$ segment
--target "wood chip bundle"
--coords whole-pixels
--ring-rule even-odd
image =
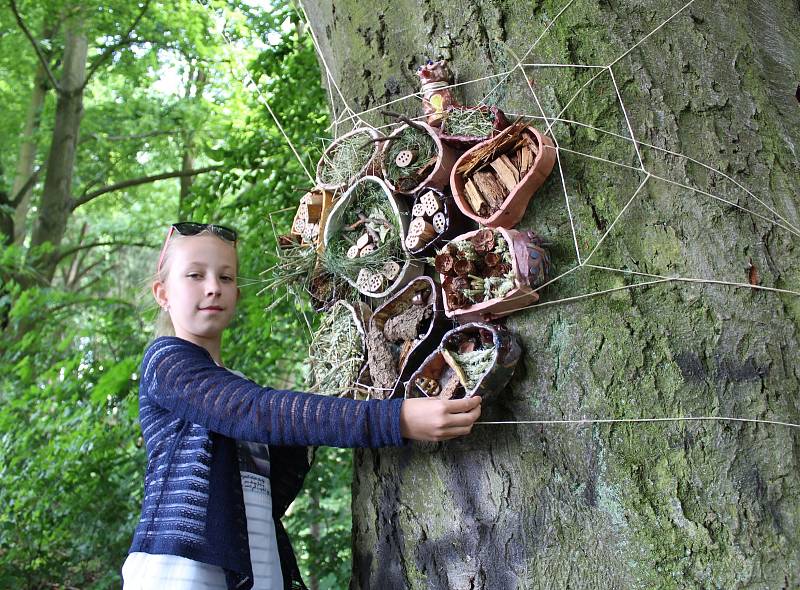
[[[451,242],[438,252],[433,261],[435,268],[443,277],[442,288],[448,306],[451,310],[467,307],[473,304],[495,298],[502,297],[514,288],[515,278],[512,262],[513,255],[505,238],[496,230],[486,228],[477,232],[469,239]]]
[[[512,126],[511,130],[497,139],[488,141],[460,163],[456,171],[464,180],[464,196],[474,212],[482,217],[489,217],[499,210],[508,196],[531,169],[540,148],[533,136],[526,132],[527,125],[522,121]]]

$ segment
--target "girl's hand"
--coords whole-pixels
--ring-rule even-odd
[[[401,407],[400,420],[401,435],[409,439],[424,441],[442,441],[465,435],[470,433],[473,425],[480,415],[481,411],[481,399],[479,395],[474,397],[455,400],[439,400],[428,398],[416,398],[404,400]]]

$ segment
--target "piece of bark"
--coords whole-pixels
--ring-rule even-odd
[[[471,178],[465,182],[465,196],[472,209],[477,215],[484,216],[488,210],[488,204]]]
[[[416,339],[420,332],[421,324],[431,316],[431,311],[429,307],[411,305],[401,313],[390,318],[384,323],[383,331],[384,335],[389,342],[399,342]]]
[[[497,177],[507,189],[509,192],[514,189],[519,182],[519,171],[514,167],[507,155],[501,155],[500,157],[490,162],[490,166],[493,168],[497,175]]]
[[[440,399],[453,399],[453,398],[458,390],[462,385],[460,380],[454,371],[450,370],[446,370],[443,374],[439,381],[441,389],[439,394]]]
[[[484,199],[488,204],[490,212],[493,213],[498,210],[508,195],[510,191],[506,189],[502,182],[498,180],[496,175],[492,171],[487,170],[474,173],[472,179]]]
[[[403,367],[409,354],[414,347],[419,341],[416,339],[412,340],[406,340],[403,344],[400,351],[398,360],[397,364],[398,368],[398,371]]]
[[[467,378],[462,367],[458,364],[452,356],[450,352],[443,348],[441,351],[442,356],[449,367],[452,368],[461,384],[466,387]]]
[[[368,351],[368,364],[373,385],[378,388],[383,389],[390,389],[394,387],[398,377],[397,369],[389,344],[384,337],[382,333],[377,327],[373,327],[367,336],[366,342]],[[390,393],[388,391],[380,393]]]

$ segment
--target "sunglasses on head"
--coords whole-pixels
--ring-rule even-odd
[[[168,233],[161,251],[158,263],[157,272],[161,269],[167,245],[173,233],[176,232],[184,236],[193,236],[199,234],[204,231],[209,231],[225,241],[231,243],[235,246],[237,241],[237,233],[234,229],[220,225],[191,222],[178,222],[170,226]]]

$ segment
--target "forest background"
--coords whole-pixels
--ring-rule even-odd
[[[301,385],[306,333],[293,306],[285,304],[266,314],[270,294],[260,295],[261,273],[273,263],[274,239],[271,223],[288,225],[287,213],[268,216],[292,203],[309,182],[266,108],[267,101],[311,168],[324,147],[328,114],[314,50],[301,18],[289,2],[217,1],[203,4],[192,0],[86,2],[17,0],[0,4],[0,235],[3,241],[0,264],[0,588],[116,588],[141,505],[145,457],[138,421],[138,368],[144,348],[153,335],[155,314],[148,282],[169,224],[179,220],[213,221],[238,228],[242,300],[222,348],[229,363],[259,383],[289,387]],[[285,520],[308,583],[315,588],[344,588],[350,571],[350,451],[322,450],[300,496]],[[66,146],[77,136],[75,153]]]

